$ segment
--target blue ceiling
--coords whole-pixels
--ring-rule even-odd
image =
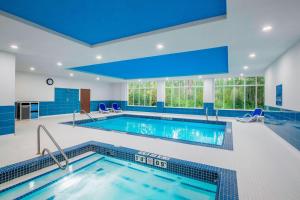
[[[185,76],[198,75],[217,74],[224,73],[228,73],[228,50],[227,46],[223,47],[220,47],[208,49],[178,53],[142,58],[99,64],[78,67],[70,68],[77,71],[107,76],[124,79],[154,78],[165,77]]]
[[[0,0],[0,9],[12,15],[19,17],[36,24],[88,44],[92,45],[156,30],[164,28],[170,27],[208,18],[226,15],[226,0]]]

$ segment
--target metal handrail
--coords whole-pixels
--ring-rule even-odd
[[[206,120],[208,120],[208,108],[206,108]]]
[[[83,109],[79,112],[82,112],[86,115],[91,119],[94,121],[96,120],[92,117],[91,116],[91,115],[84,110]]]
[[[37,154],[38,154],[42,153],[40,151],[40,139],[41,129],[45,130],[44,131],[48,136],[59,151],[62,155],[63,156],[65,161],[65,165],[63,167],[60,163],[49,149],[45,148],[43,149],[42,154],[44,156],[46,152],[49,154],[49,155],[55,162],[59,167],[59,168],[65,170],[69,163],[69,161],[65,153],[64,152],[53,137],[50,133],[46,128],[44,125],[39,125],[37,129]]]
[[[86,115],[94,122],[97,121],[92,117],[91,116],[91,115],[84,110],[83,109],[79,112],[82,112]],[[76,110],[74,110],[73,113],[73,127],[75,127],[75,123],[76,119],[75,114],[76,114]]]
[[[218,114],[219,110],[217,108],[216,113],[216,121],[219,121],[219,117]]]

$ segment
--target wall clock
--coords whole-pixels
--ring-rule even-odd
[[[54,80],[52,78],[48,78],[46,81],[47,85],[53,85],[54,84]]]

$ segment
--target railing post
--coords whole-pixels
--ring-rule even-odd
[[[73,129],[75,126],[75,114],[76,110],[74,110],[73,115]]]
[[[216,121],[218,121],[218,114],[219,110],[216,110]]]
[[[37,154],[39,155],[41,153],[40,150],[40,126],[38,126],[37,135]]]

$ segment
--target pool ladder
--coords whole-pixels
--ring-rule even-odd
[[[60,169],[65,170],[67,167],[69,163],[69,161],[65,153],[64,152],[53,137],[50,133],[46,128],[44,125],[39,125],[37,129],[37,154],[41,154],[40,148],[41,150],[40,139],[41,129],[44,130],[44,131],[48,136],[59,151],[63,157],[65,161],[65,165],[61,165],[61,164],[49,149],[45,148],[44,148],[42,152],[42,156],[46,155],[44,154],[46,153],[50,154],[49,155],[54,161],[58,166]]]
[[[216,115],[216,121],[219,121],[219,115],[218,117],[219,110],[217,110],[215,111]],[[205,111],[206,119],[208,122],[208,109],[207,107]]]
[[[84,110],[83,109],[79,112],[82,113],[84,113],[87,117],[88,115],[88,119],[89,117],[94,123],[95,121],[96,120],[92,117],[91,116],[91,115]],[[73,127],[75,127],[76,115],[75,117],[76,111],[77,110],[74,110],[73,115]]]

